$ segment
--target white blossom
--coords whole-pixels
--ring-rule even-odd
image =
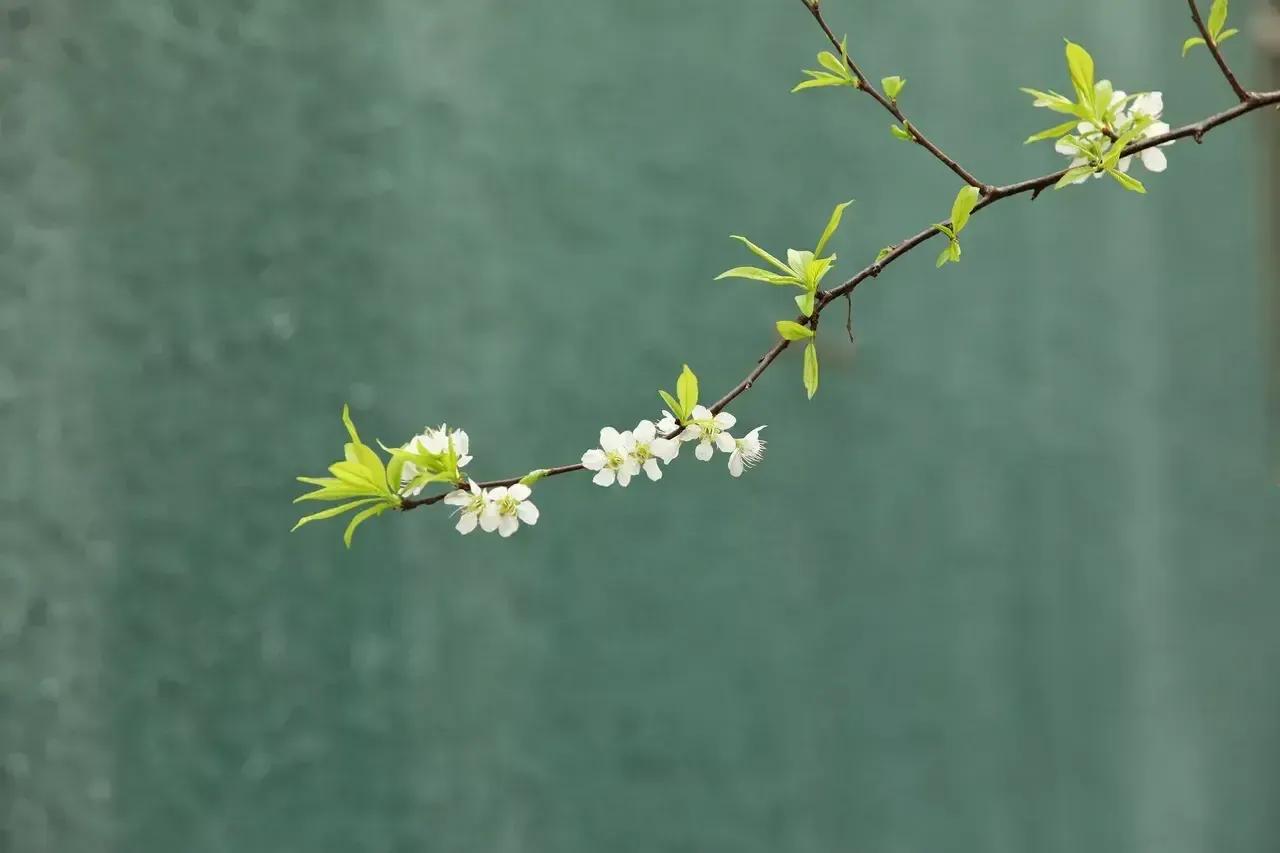
[[[620,433],[612,427],[605,427],[600,432],[600,447],[586,452],[582,455],[581,462],[586,469],[597,472],[593,478],[595,484],[606,487],[616,482],[619,486],[626,487],[632,477],[639,473],[640,466],[632,454],[636,446],[636,441],[633,433],[629,431]]]
[[[679,422],[670,411],[663,409],[661,418],[656,425],[658,433],[665,436],[675,432],[681,428]]]
[[[539,512],[536,506],[528,500],[531,494],[530,486],[518,483],[509,487],[497,487],[487,491],[488,502],[480,514],[479,521],[481,528],[487,532],[491,532],[496,529],[502,537],[507,538],[517,531],[521,522],[530,525],[535,525],[539,517]]]
[[[448,505],[458,507],[459,518],[456,528],[459,532],[465,535],[473,531],[486,510],[491,505],[491,499],[489,494],[473,481],[469,483],[469,490],[459,489],[449,493],[443,500]]]
[[[449,448],[450,439],[457,456],[457,466],[460,470],[473,459],[469,454],[469,438],[466,432],[461,429],[450,431],[446,425],[442,425],[438,428],[427,427],[423,433],[410,439],[402,448],[412,453],[427,453],[438,455],[445,453]],[[412,489],[405,488],[422,472],[414,462],[405,462],[401,474],[401,493],[410,496],[416,496],[421,492],[425,484]]]
[[[1149,92],[1138,96],[1134,101],[1128,113],[1123,114],[1122,128],[1131,126],[1133,122],[1142,119],[1151,121],[1142,132],[1141,139],[1150,139],[1168,133],[1170,129],[1168,124],[1159,120],[1163,111],[1162,92]],[[1167,158],[1160,148],[1172,146],[1173,140],[1157,146],[1143,150],[1136,155],[1147,170],[1156,173],[1165,171],[1167,167]],[[1119,165],[1120,171],[1127,172],[1131,164],[1132,157],[1121,158]]]
[[[695,450],[695,457],[701,461],[707,461],[711,459],[717,446],[722,452],[731,453],[735,446],[733,437],[726,431],[736,424],[736,418],[728,412],[721,412],[713,416],[707,407],[697,405],[694,409],[689,423],[680,435],[679,440],[683,442],[695,441],[700,442]]]
[[[650,480],[656,481],[662,478],[662,472],[658,462],[669,464],[678,454],[680,445],[677,441],[658,436],[658,430],[654,423],[648,420],[642,420],[632,433],[634,444],[630,452],[630,456],[637,466],[645,471]]]
[[[765,450],[766,442],[759,438],[759,432],[766,427],[762,425],[753,429],[741,438],[734,440],[734,447],[731,452],[728,467],[732,476],[740,477],[743,472],[744,468],[751,468],[763,458]]]

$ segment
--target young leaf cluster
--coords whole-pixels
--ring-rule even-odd
[[[976,188],[967,186],[960,190],[954,200],[949,224],[945,223],[935,224],[935,228],[949,238],[949,243],[937,257],[936,265],[939,269],[948,262],[959,262],[961,257],[961,247],[959,241],[959,235],[967,225],[971,214],[979,199],[979,193]]]
[[[817,61],[826,71],[804,69],[803,71],[810,79],[801,82],[792,89],[792,93],[813,88],[837,86],[847,86],[857,89],[861,87],[861,82],[850,70],[847,58],[847,37],[840,44],[841,56],[837,57],[829,51],[822,51],[817,54]]]
[[[1238,34],[1239,30],[1235,28],[1225,28],[1227,21],[1229,9],[1229,0],[1214,0],[1206,27],[1209,33],[1212,44],[1217,46]],[[1199,35],[1187,39],[1182,46],[1182,54],[1184,58],[1193,47],[1206,45],[1205,39]]]
[[[668,407],[675,420],[679,424],[685,424],[692,418],[694,409],[698,406],[699,388],[698,379],[686,363],[677,381],[675,398],[665,390],[659,390],[659,394]]]
[[[339,505],[302,518],[294,527],[294,531],[311,522],[335,517],[356,509],[361,509],[351,519],[344,533],[344,542],[349,548],[355,530],[364,522],[390,509],[398,509],[403,501],[392,484],[399,484],[403,462],[394,458],[390,466],[386,466],[376,452],[362,442],[351,420],[348,407],[344,405],[342,418],[351,440],[344,445],[344,459],[329,466],[330,477],[297,477],[298,481],[319,487],[295,499],[294,503],[311,500],[341,502]]]
[[[715,279],[738,278],[760,281],[773,285],[798,287],[804,292],[794,298],[802,314],[807,317],[812,315],[817,291],[822,279],[833,267],[837,259],[837,255],[821,256],[831,238],[839,227],[844,211],[853,201],[837,204],[831,215],[825,229],[813,251],[787,250],[788,263],[784,264],[778,259],[746,238],[738,235],[731,235],[733,239],[739,240],[751,251],[772,266],[776,272],[754,267],[736,267],[722,273]]]

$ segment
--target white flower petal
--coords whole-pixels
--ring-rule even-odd
[[[633,473],[630,467],[625,465],[618,469],[616,476],[618,485],[621,487],[627,487],[633,474]]]
[[[665,463],[670,463],[678,454],[680,445],[677,441],[661,438],[656,438],[650,445],[649,449],[652,454],[661,459]]]
[[[739,451],[734,451],[730,456],[728,464],[728,469],[732,476],[736,477],[740,477],[743,471],[743,464],[742,453]]]
[[[473,531],[476,527],[479,520],[477,514],[468,512],[461,515],[455,529],[461,534],[465,535]]]
[[[498,528],[499,534],[504,538],[511,536],[519,528],[519,521],[514,515],[505,515],[501,517]]]
[[[536,525],[540,514],[538,509],[533,503],[525,501],[518,505],[517,510],[518,519],[528,525]]]
[[[621,436],[615,428],[611,427],[606,427],[601,430],[599,435],[600,443],[600,447],[607,452],[615,451],[620,447],[621,441]]]
[[[593,478],[592,482],[600,486],[607,487],[614,483],[616,475],[613,469],[606,468],[599,471]]]
[[[521,483],[517,483],[508,488],[508,495],[518,501],[523,501],[529,498],[531,494],[531,489],[528,485]]]
[[[651,481],[656,481],[660,480],[663,474],[656,458],[648,458],[643,466],[645,472]]]
[[[685,428],[676,439],[682,442],[687,442],[697,440],[702,437],[702,430],[699,426],[691,424]]]
[[[722,430],[726,430],[732,428],[736,423],[736,417],[728,412],[721,412],[715,416],[714,421],[715,425]]]
[[[499,522],[499,516],[496,507],[489,504],[481,514],[479,520],[480,527],[486,532],[492,532],[497,529]]]
[[[734,438],[728,432],[721,432],[716,439],[716,444],[717,448],[726,453],[733,452],[736,446]]]
[[[456,490],[447,495],[443,501],[446,505],[455,506],[467,506],[472,500],[472,493],[462,490]]]
[[[650,442],[655,438],[657,433],[656,428],[653,422],[646,419],[639,422],[633,433],[635,440],[640,444],[646,444]]]
[[[714,449],[712,445],[709,441],[701,441],[695,450],[695,457],[699,460],[704,462],[710,460],[714,454]]]
[[[507,487],[502,487],[500,486],[489,490],[488,495],[489,499],[494,502],[498,502],[507,496],[508,492]]]
[[[692,419],[697,420],[708,420],[712,418],[710,411],[704,405],[698,405],[693,408]]]
[[[605,453],[599,449],[593,449],[584,453],[581,458],[582,463],[586,469],[594,471],[599,471],[604,465],[606,461]]]
[[[1155,173],[1164,172],[1167,168],[1167,157],[1158,147],[1145,150],[1139,155],[1145,168],[1150,171]]]

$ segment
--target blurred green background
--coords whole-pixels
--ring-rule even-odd
[[[924,250],[857,292],[855,347],[832,319],[823,339],[823,391],[806,404],[794,351],[732,408],[745,426],[768,423],[769,458],[744,478],[683,458],[662,482],[601,491],[579,476],[537,486],[542,523],[509,539],[457,536],[441,509],[373,521],[344,552],[335,522],[291,534],[295,474],[318,474],[340,451],[344,400],[367,436],[395,442],[443,419],[467,427],[482,477],[575,461],[603,426],[651,416],[685,360],[712,397],[739,380],[768,342],[790,294],[712,276],[748,259],[729,232],[776,247],[809,245],[837,200],[858,199],[834,245],[844,274],[947,210],[959,182],[922,152],[896,142],[870,100],[832,91],[787,95],[823,40],[796,1],[0,0],[0,422],[5,440],[0,514],[0,849],[32,853],[456,851],[1266,851],[1280,847],[1279,498],[1266,418],[1266,183],[1257,177],[1277,119],[1263,113],[1173,149],[1145,199],[1104,184],[995,206],[966,232],[964,263],[936,274]],[[1050,123],[1016,87],[1066,87],[1061,38],[1084,42],[1121,88],[1163,90],[1174,125],[1231,104],[1205,52],[1178,59],[1191,23],[1181,2],[1017,3],[827,0],[828,14],[873,76],[905,75],[907,110],[937,142],[988,181],[1005,182],[1057,169],[1060,158],[1021,139]],[[1264,88],[1264,65],[1244,37],[1230,46],[1247,79]],[[1259,6],[1236,2],[1239,24]]]

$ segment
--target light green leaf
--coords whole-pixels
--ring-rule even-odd
[[[320,512],[301,518],[289,532],[295,531],[301,527],[314,521],[322,520],[334,517],[361,506],[382,500],[376,497],[372,497],[354,501],[326,509]]]
[[[1227,40],[1238,34],[1239,30],[1235,28],[1231,28],[1222,32],[1215,37],[1216,44],[1220,45]]]
[[[1109,168],[1106,172],[1123,187],[1127,190],[1142,194],[1146,193],[1145,186],[1138,180],[1114,168]]]
[[[829,51],[823,51],[817,54],[817,62],[832,72],[837,75],[842,76],[849,74],[849,70],[841,58],[837,57]]]
[[[896,247],[892,245],[881,248],[876,257],[875,262],[879,263],[883,261],[894,252]]]
[[[798,295],[794,298],[797,305],[802,314],[807,317],[812,316],[814,307],[816,292],[811,290],[803,294]]]
[[[749,250],[778,269],[783,273],[788,275],[791,274],[791,270],[779,260],[746,238],[738,235],[731,235],[731,238],[738,240],[745,244]]]
[[[948,237],[951,241],[956,238],[956,234],[954,230],[946,224],[939,223],[934,226],[936,230]]]
[[[1070,76],[1074,87],[1077,93],[1079,103],[1093,108],[1095,104],[1094,62],[1090,54],[1082,47],[1068,40],[1066,44],[1065,53]]]
[[[1226,22],[1228,15],[1229,0],[1214,0],[1212,5],[1207,27],[1211,36],[1214,38],[1215,42],[1220,41],[1219,35]]]
[[[1081,166],[1069,169],[1055,185],[1054,189],[1060,189],[1066,186],[1073,184],[1078,180],[1091,174],[1095,171],[1095,167],[1088,165]]]
[[[891,125],[890,128],[892,134],[897,138],[903,141],[913,141],[915,136],[906,129],[897,125]]]
[[[1050,128],[1028,137],[1024,144],[1028,144],[1049,139],[1055,139],[1071,132],[1074,131],[1078,124],[1077,120],[1073,119],[1056,126]]]
[[[812,329],[790,320],[780,320],[776,322],[776,327],[780,335],[785,339],[789,341],[794,341],[811,338],[815,335]]]
[[[887,97],[891,100],[896,100],[905,86],[905,80],[899,76],[892,76],[881,79],[882,87]]]
[[[836,254],[823,258],[816,258],[810,257],[805,261],[804,280],[804,285],[808,290],[816,289],[822,280],[837,260]]]
[[[367,520],[380,515],[393,505],[386,503],[381,503],[363,510],[352,518],[345,531],[343,536],[345,547],[350,548],[353,535],[356,529]]]
[[[351,439],[352,443],[358,444],[362,443],[351,419],[348,405],[344,403],[342,415],[342,419]]]
[[[689,414],[684,411],[682,407],[669,393],[664,390],[659,390],[659,394],[667,406],[669,411],[674,415],[677,420],[684,420]]]
[[[981,197],[978,190],[971,186],[966,186],[959,191],[953,203],[951,218],[951,224],[954,232],[957,236],[966,226],[972,212]]]
[[[1182,55],[1184,58],[1192,47],[1206,44],[1203,38],[1198,36],[1187,38],[1182,47]]]
[[[799,284],[800,280],[794,275],[781,275],[758,268],[744,266],[730,269],[717,276],[715,280],[719,281],[728,278],[740,278],[760,281],[775,285],[786,285]]]
[[[848,81],[831,75],[814,73],[813,78],[799,83],[790,92],[795,93],[808,89],[823,87],[842,86],[849,85]]]
[[[936,262],[936,268],[940,268],[950,261],[950,249],[948,245],[941,251],[937,257]]]
[[[547,476],[549,469],[537,469],[525,475],[519,482],[524,485],[531,486]]]
[[[1074,114],[1075,105],[1072,100],[1055,92],[1045,92],[1038,90],[1024,87],[1020,90],[1032,96],[1035,100],[1032,106],[1048,108],[1053,111],[1066,114]]]
[[[677,395],[680,406],[686,416],[691,413],[698,403],[699,393],[699,386],[697,377],[686,363],[677,381]]]
[[[812,399],[818,390],[819,380],[819,374],[818,357],[815,343],[811,341],[805,348],[803,371],[803,379],[808,398]]]
[[[837,230],[841,222],[844,210],[853,203],[853,199],[836,205],[832,213],[821,237],[814,251],[815,255],[820,256],[825,248],[829,240]]]

